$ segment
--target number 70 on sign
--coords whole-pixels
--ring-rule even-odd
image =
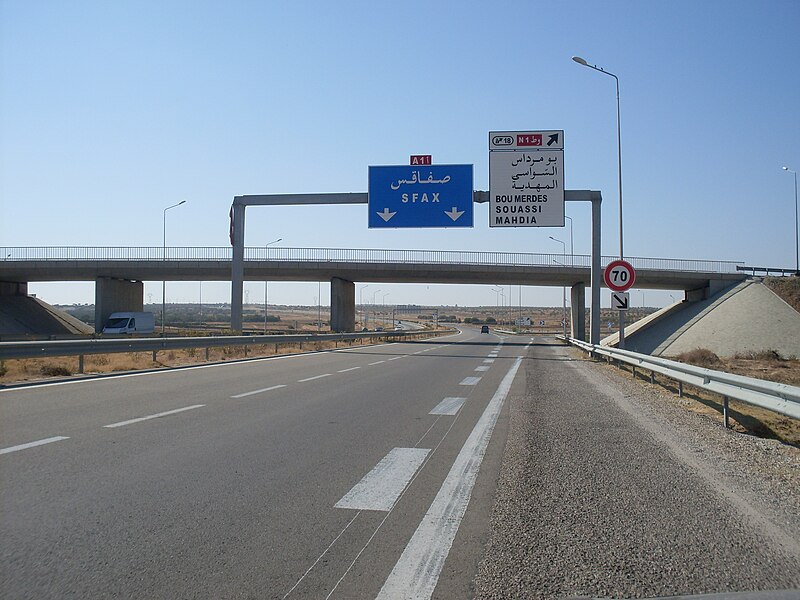
[[[631,288],[634,284],[636,278],[635,271],[632,265],[626,261],[620,259],[613,261],[607,265],[604,271],[604,280],[607,287],[613,291],[622,292]]]

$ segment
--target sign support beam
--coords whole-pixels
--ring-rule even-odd
[[[239,334],[242,330],[243,314],[242,300],[243,296],[245,214],[246,206],[309,205],[332,204],[368,204],[368,193],[328,193],[326,194],[287,194],[235,196],[231,212],[231,241],[233,248],[231,302],[231,329]],[[601,266],[601,210],[602,196],[600,191],[584,190],[565,190],[565,202],[592,202],[591,298],[590,305],[590,343],[600,344],[600,286],[603,276]],[[489,191],[473,191],[473,203],[484,203],[489,201]]]

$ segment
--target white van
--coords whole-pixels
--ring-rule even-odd
[[[118,312],[110,315],[103,329],[103,333],[108,334],[153,333],[155,328],[155,322],[153,313],[145,312]]]

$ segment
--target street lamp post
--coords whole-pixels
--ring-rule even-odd
[[[618,168],[619,209],[619,257],[621,261],[624,257],[623,248],[623,194],[622,177],[621,154],[621,134],[619,80],[617,76],[595,65],[590,65],[585,59],[573,55],[572,60],[581,65],[615,78],[616,88],[617,115]],[[624,350],[624,311],[619,310],[619,340],[618,347]]]
[[[359,294],[362,313],[362,327],[366,327],[366,312],[365,307],[363,301],[363,290],[367,287],[369,287],[369,284],[364,284],[360,290]]]
[[[163,211],[163,253],[162,260],[166,262],[166,214],[168,210],[184,204],[187,200],[183,200],[178,203],[167,207]],[[165,335],[165,314],[166,294],[165,279],[162,282],[162,300],[161,323],[161,332],[163,338]]]
[[[377,318],[375,310],[376,299],[376,295],[382,290],[378,289],[373,291],[372,300],[371,305],[372,303],[373,309],[373,316],[376,323],[377,325]]]
[[[563,334],[566,342],[566,287],[562,285],[562,322]],[[552,240],[562,244],[563,253],[562,254],[562,260],[566,261],[565,260],[566,248],[566,243],[552,236],[547,236]]]
[[[268,304],[268,280],[265,279],[265,290],[264,313],[264,334],[267,335],[267,326]],[[265,244],[265,253],[267,252],[267,248],[271,245],[282,241],[282,237],[275,240]]]
[[[783,166],[782,169],[794,175],[795,206],[795,211],[796,247],[796,271],[800,273],[800,216],[798,213],[798,198],[797,175],[796,171],[790,169],[786,166]]]

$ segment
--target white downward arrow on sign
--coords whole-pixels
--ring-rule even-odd
[[[445,214],[449,216],[453,221],[456,221],[460,216],[464,214],[465,211],[458,211],[457,207],[453,206],[455,207],[452,207],[451,211],[445,211]]]
[[[381,212],[376,213],[386,222],[387,222],[397,213],[395,212],[390,212],[388,208],[383,208],[385,209]]]

